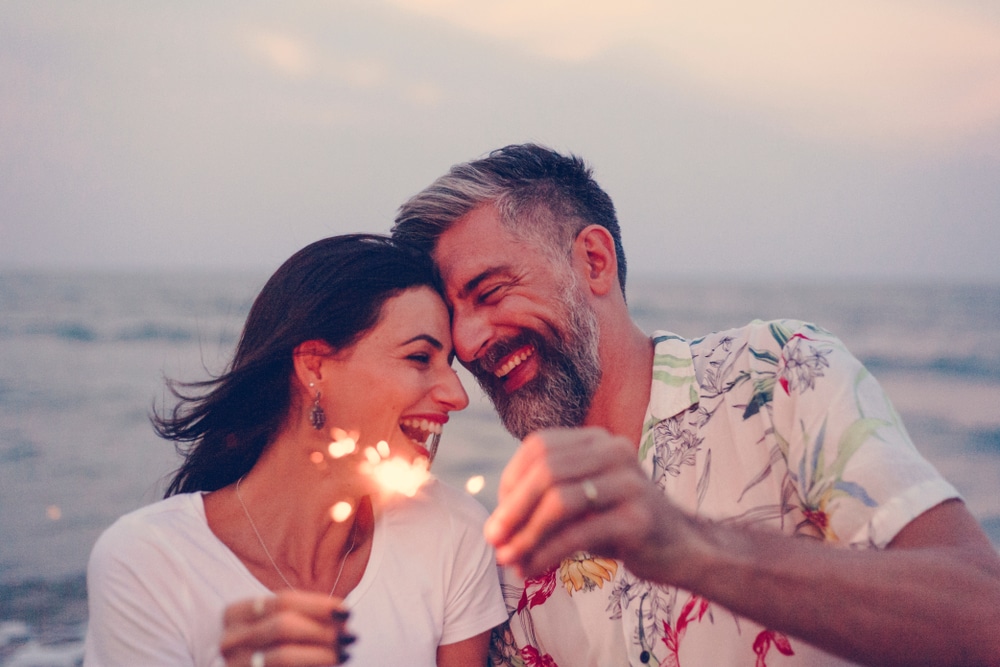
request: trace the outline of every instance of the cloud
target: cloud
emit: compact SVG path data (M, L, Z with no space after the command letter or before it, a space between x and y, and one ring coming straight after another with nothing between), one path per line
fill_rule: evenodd
M681 85L755 109L800 132L833 140L860 139L867 143L903 145L916 141L929 145L956 141L986 130L1000 122L1000 21L962 6L941 2L903 2L895 0L845 0L833 4L819 0L709 0L697 3L668 3L634 0L585 2L513 0L385 0L398 8L437 19L543 57L574 63L612 61L654 75L663 85Z

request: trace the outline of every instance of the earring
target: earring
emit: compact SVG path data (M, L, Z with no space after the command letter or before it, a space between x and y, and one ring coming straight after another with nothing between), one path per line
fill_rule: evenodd
M324 411L320 404L321 392L317 391L309 416L310 422L314 429L318 431L324 427L326 420L326 416ZM315 385L310 382L310 389Z

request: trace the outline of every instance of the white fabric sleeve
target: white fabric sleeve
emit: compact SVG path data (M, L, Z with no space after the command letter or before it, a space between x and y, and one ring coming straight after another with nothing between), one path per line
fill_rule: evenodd
M183 574L175 571L168 559L162 558L157 547L128 529L128 525L120 522L106 531L98 540L90 556L87 573L89 621L85 645L84 667L115 667L128 665L159 666L193 666L184 634L168 599L169 582L183 580Z
M781 350L772 339L771 347L780 358L773 394L773 427L788 442L788 465L805 505L826 515L828 541L854 546L883 548L914 518L944 501L960 495L917 451L890 401L876 380L835 336L819 328L799 322L782 321L792 336Z
M506 608L501 595L498 572L493 548L485 541L481 530L486 518L485 509L471 497L462 494L452 500L452 531L454 540L448 589L446 593L443 631L440 643L444 645L467 639L490 629L507 620Z

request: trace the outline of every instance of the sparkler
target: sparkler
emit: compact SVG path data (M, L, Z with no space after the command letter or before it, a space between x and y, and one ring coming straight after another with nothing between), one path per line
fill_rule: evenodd
M362 459L359 467L362 474L369 476L386 495L397 493L412 498L424 483L430 479L430 467L436 455L441 435L440 433L433 433L428 442L429 458L419 456L411 462L402 457L392 456L388 443L384 440L380 441L373 447L366 447L361 452ZM327 449L331 458L338 459L358 452L358 432L350 432L334 427L331 431L332 440ZM349 517L353 509L349 503L341 502L331 507L331 515L335 521L342 521ZM469 479L466 484L466 490L473 495L480 493L486 481L480 474Z
M399 493L411 498L429 478L430 459L418 456L412 463L400 457L393 456L387 442L381 439L374 447L366 447L361 453L363 458L360 467L361 473L370 476L385 494ZM350 432L334 427L331 431L332 440L328 446L327 450L331 458L338 459L358 452L358 432ZM337 506L330 510L334 520L341 521L351 514L349 508L344 518L338 519L336 514ZM432 440L432 458L440 436L436 433Z

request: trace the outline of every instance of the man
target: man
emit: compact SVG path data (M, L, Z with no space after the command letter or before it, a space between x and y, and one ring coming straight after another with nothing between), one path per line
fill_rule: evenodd
M456 354L492 398L507 429L524 441L502 474L498 507L484 528L506 570L509 630L497 640L495 661L517 665L834 665L850 660L875 665L1000 665L1000 558L952 487L917 453L877 383L832 335L815 326L791 321L759 323L689 342L664 331L648 336L630 319L625 300L625 262L614 207L581 160L532 145L510 146L453 169L401 207L392 234L423 247L439 267L452 313Z

